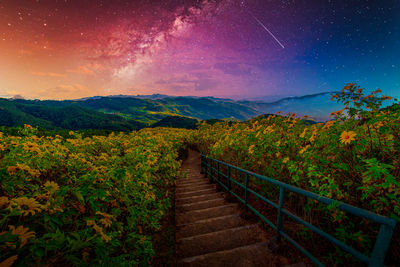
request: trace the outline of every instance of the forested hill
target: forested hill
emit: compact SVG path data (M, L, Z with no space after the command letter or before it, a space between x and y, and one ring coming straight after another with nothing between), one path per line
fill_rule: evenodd
M42 102L26 101L22 102L18 101L13 101L5 99L0 99L0 126L22 126L25 124L36 126L47 129L69 129L73 130L86 129L99 129L119 131L127 131L136 130L145 127L145 124L132 119L127 119L121 116L112 114L108 114L76 105L59 105L61 106L42 105Z

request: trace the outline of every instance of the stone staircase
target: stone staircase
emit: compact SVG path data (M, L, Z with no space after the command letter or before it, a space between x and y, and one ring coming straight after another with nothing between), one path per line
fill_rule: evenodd
M210 183L200 172L200 161L198 153L190 151L189 156L182 166L183 177L178 180L176 185L175 202L177 266L274 266L286 265L288 261L271 253L267 245L268 236L264 230L257 222L246 220L241 217L242 211L237 203L228 202L224 193L218 192L215 185Z

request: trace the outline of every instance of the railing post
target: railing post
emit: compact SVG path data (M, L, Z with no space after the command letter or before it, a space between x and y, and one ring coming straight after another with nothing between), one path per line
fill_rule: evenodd
M227 174L227 178L228 190L230 193L231 189L231 170L229 165L228 167Z
M282 211L285 194L285 189L282 187L280 187L279 196L278 212L277 219L277 227L276 232L277 230L277 240L280 241L281 237L280 232L282 229L283 222Z
M384 262L387 251L389 247L394 230L394 227L384 224L380 225L380 229L374 246L370 260L370 262L368 266L383 266L383 262Z
M245 209L247 213L248 210L248 189L249 177L248 173L246 173L245 178Z

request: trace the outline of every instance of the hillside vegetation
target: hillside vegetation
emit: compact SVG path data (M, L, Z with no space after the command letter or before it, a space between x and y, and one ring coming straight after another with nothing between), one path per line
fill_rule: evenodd
M46 129L67 129L72 130L93 129L97 129L119 131L130 131L143 128L145 124L139 122L131 119L127 119L120 116L119 115L109 114L77 106L61 106L59 107L47 105L43 105L39 102L20 100L13 101L5 99L0 99L0 126L22 126L25 124L36 126Z
M43 266L66 266L70 265L81 266L93 265L106 266L116 265L135 266L144 266L150 263L154 254L154 236L161 228L160 221L171 208L172 189L180 166L178 152L184 148L184 136L188 135L187 131L162 128L144 130L127 134L111 134L107 137L95 136L91 138L83 138L73 131L68 138L46 136L38 137L37 130L26 125L22 136L5 136L0 132L0 261L17 262L18 266L36 265Z

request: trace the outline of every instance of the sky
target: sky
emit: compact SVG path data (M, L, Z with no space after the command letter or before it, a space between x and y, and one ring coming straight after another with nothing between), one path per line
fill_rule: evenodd
M206 0L202 1L180 0L93 1L83 0L0 0L0 97L11 97L17 95L31 99L71 99L99 95L116 95L159 94L227 97L235 99L280 96L293 96L340 90L347 83L356 81L361 87L373 90L380 88L387 95L400 96L400 1L357 1L351 0L333 1L224 0Z

